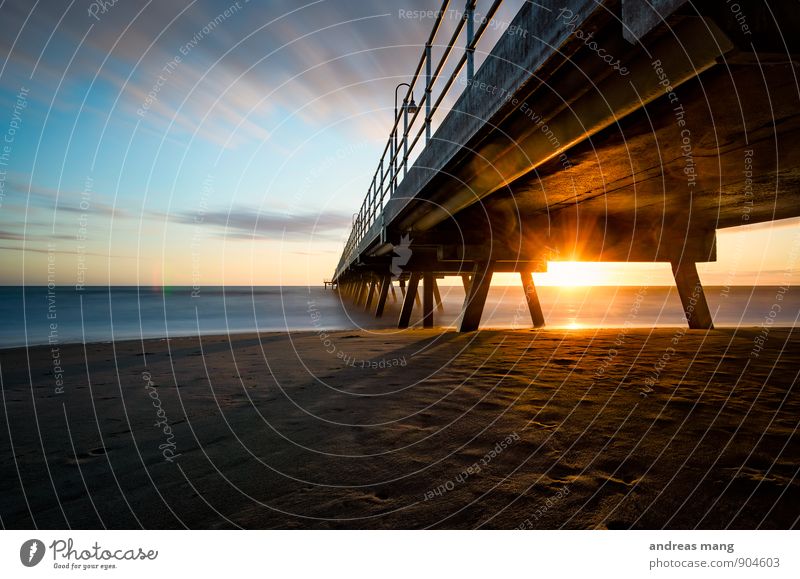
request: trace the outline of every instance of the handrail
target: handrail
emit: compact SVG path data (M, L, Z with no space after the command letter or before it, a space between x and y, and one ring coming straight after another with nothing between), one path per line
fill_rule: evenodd
M467 0L463 15L447 43L443 45L434 44L451 0L443 0L420 58L403 98L404 107L397 112L377 167L372 177L367 193L359 211L355 214L352 228L333 278L337 279L342 270L352 262L354 253L369 230L382 217L387 197L391 198L401 180L400 171L406 167L410 156L424 133L426 145L430 137L432 120L466 63L468 82L473 79L473 55L477 45L503 1L494 0L477 30L473 31L473 21L477 0ZM467 32L463 52L436 99L432 97L434 88L466 24ZM425 71L424 91L416 110L409 114L405 107L422 77L423 67ZM444 51L434 69L431 55L433 46L444 46ZM417 127L416 133L409 145L409 136L415 123L420 116L423 105L425 109L422 125ZM409 118L395 151L394 143L398 136L400 121L406 114Z

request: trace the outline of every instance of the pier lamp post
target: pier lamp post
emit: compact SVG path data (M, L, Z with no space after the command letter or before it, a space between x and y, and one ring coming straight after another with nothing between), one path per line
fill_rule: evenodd
M414 114L417 110L417 106L412 93L410 103L404 97L402 105L404 115L403 130L403 159L404 177L407 171L407 139L406 134L408 130L408 113ZM397 163L398 148L397 139L397 132L395 129L394 134L393 143L394 151L392 165L393 173L392 177L393 191L396 187ZM407 83L400 83L395 87L394 120L396 121L398 117L398 89L403 86L407 87L411 90L411 86Z

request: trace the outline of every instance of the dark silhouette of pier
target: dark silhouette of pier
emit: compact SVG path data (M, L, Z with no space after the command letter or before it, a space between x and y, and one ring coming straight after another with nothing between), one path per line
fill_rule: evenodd
M796 56L800 51L800 13L792 3L742 0L736 3L687 3L683 0L549 1L525 3L509 24L493 21L502 0L497 0L476 20L474 0L452 8L445 0L397 112L386 146L332 279L341 295L381 316L395 279L404 298L397 326L408 327L421 284L423 326L433 326L438 277L456 274L464 279L465 299L459 324L461 332L478 329L493 272L518 272L535 328L545 324L532 276L553 260L670 262L690 329L714 327L695 263L716 260L716 229L800 216L800 88ZM488 26L504 25L505 31L477 71L473 62ZM442 21L448 9L463 10L463 17L450 38L442 38ZM442 103L448 95L460 95L445 115Z

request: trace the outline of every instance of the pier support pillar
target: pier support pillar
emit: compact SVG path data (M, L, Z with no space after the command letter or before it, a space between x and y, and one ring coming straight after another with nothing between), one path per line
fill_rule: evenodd
M528 270L522 270L520 275L526 300L534 328L539 328L545 326L545 320L532 275L532 271Z
M368 283L368 288L365 305L365 309L368 311L371 305L374 293L375 287L375 279L372 277Z
M365 290L367 285L362 281L364 280L360 280L356 282L356 288L354 298L354 305L360 305L364 297Z
M437 281L435 275L432 279L433 294L435 301L437 309L440 313L444 310L440 292Z
M425 271L423 275L423 328L433 328L433 306L435 281L434 280L434 275L432 271Z
M690 329L713 329L713 322L700 279L694 262L672 262L672 268L678 291L687 320Z
M412 311L417 293L420 277L420 272L412 272L408 282L402 307L398 323L398 328L403 329L408 328Z
M462 311L459 331L464 332L473 331L478 329L488 293L493 273L494 262L489 262L485 263L476 263L469 287L465 299Z
M389 274L385 274L382 278L375 313L375 317L378 318L382 317L388 295L389 287L391 284L391 277Z
M468 292L469 290L470 285L471 281L470 276L469 274L461 274L462 282L465 292Z
M391 293L393 301L393 303L397 303L397 296L395 288L390 276L389 286Z

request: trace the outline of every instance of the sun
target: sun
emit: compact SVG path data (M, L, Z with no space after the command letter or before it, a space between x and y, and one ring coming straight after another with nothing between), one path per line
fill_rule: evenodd
M603 268L603 264L592 262L564 261L548 262L548 269L546 273L537 274L537 283L545 286L574 287L604 285L609 283L607 268Z

